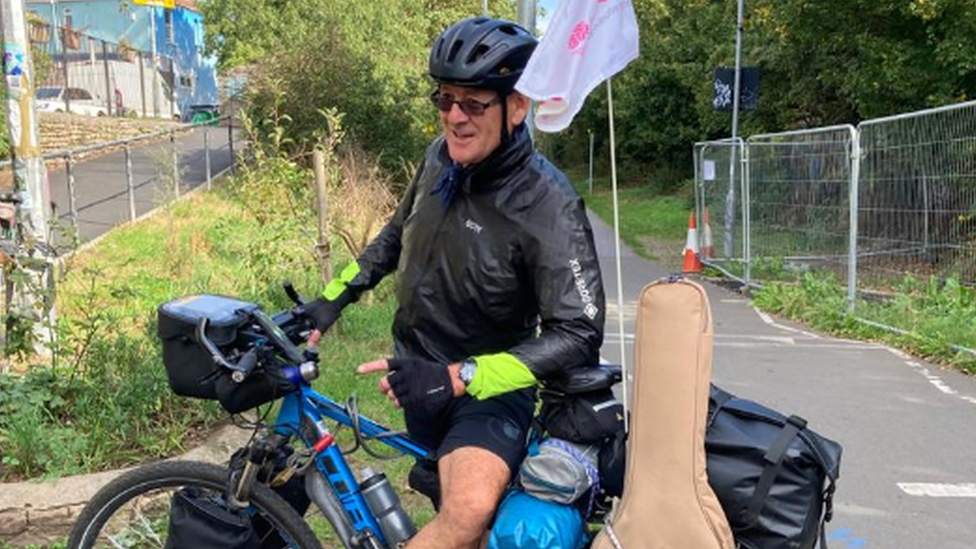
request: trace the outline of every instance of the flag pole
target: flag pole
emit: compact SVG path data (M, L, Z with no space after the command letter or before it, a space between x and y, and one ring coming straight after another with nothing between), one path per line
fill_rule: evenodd
M613 200L613 209L615 244L617 300L620 355L620 360L622 371L622 380L624 415L624 430L629 431L628 396L628 371L626 365L625 332L624 325L624 305L622 281L622 267L619 222L619 211L617 185L617 176L615 150L615 136L613 100L611 78L606 80L608 100L612 190Z

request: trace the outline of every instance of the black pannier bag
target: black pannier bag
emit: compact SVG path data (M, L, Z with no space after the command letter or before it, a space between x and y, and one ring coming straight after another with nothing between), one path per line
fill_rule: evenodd
M211 355L197 339L196 332L201 318L207 318L206 336L229 360L236 361L262 338L253 317L260 309L258 305L223 296L211 295L195 295L175 299L160 306L158 310L158 334L162 342L164 363L171 388L176 395L219 401L224 409L231 413L239 413L279 398L295 389L281 374L279 365L273 360L261 360L253 372L241 382L234 381L229 370L218 365Z
M842 449L840 445L808 429L805 420L796 416L788 417L750 401L738 398L712 385L705 443L709 483L719 499L727 517L738 545L745 549L813 549L819 537L822 547L827 547L823 527L832 517L832 499L838 477Z
M261 541L254 529L250 517L245 510L230 509L223 501L194 487L188 487L175 492L171 500L168 534L165 549L260 549Z

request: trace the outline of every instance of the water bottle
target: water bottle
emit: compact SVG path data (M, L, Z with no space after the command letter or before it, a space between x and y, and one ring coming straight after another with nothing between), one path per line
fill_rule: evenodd
M392 549L404 543L416 533L416 528L402 508L400 499L383 472L376 472L367 467L362 470L362 481L360 485L360 490L364 497L369 508L379 523L384 537L388 545Z

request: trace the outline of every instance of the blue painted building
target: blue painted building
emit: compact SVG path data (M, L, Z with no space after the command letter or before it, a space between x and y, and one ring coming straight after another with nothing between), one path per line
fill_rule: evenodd
M77 81L100 79L98 83L90 82L88 86L94 96L104 96L105 78L94 62L86 74L75 60L84 59L86 47L97 49L97 42L103 40L113 44L124 43L136 50L151 52L154 40L159 63L158 93L163 95L164 112L169 114L171 89L175 89L176 112L186 118L194 107L219 105L219 88L216 72L216 58L204 54L203 16L194 0L177 0L175 9L137 5L125 0L27 0L27 10L46 23L56 21L56 27L65 26L87 37L94 46L83 46L66 54L71 68L78 71L78 75L68 74L73 87ZM152 76L131 76L127 73L138 73L138 65L123 66L118 54L108 54L111 86L124 95L127 110L138 111L139 79L143 80L142 94L146 93L146 83ZM58 64L65 54L60 33L54 33L47 51ZM90 54L93 62L98 51ZM134 84L125 84L134 78Z

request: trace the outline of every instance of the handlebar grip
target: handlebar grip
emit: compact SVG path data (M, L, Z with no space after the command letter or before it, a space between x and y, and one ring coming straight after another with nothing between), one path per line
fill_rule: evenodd
M251 373L257 364L258 359L257 350L253 349L244 354L244 356L237 362L237 371L243 374L245 378Z

